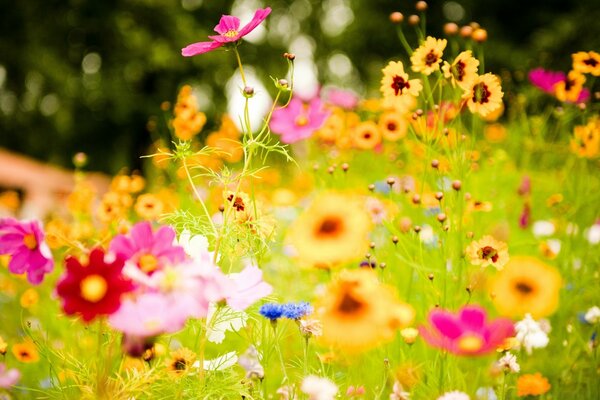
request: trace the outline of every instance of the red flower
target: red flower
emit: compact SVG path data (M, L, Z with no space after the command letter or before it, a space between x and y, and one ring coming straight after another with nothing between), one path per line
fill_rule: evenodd
M85 322L89 322L99 315L109 315L117 311L121 304L121 298L124 293L131 291L134 287L131 281L125 278L122 273L124 262L121 258L113 259L104 253L104 249L96 248L91 251L87 264L83 265L76 257L68 256L65 260L66 272L61 278L57 285L57 294L63 299L63 310L67 315L80 314Z

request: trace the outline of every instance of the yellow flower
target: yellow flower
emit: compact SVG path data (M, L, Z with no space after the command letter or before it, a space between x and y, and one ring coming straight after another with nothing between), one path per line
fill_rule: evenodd
M4 355L6 354L8 345L0 335L0 355Z
M335 281L330 284L322 298L317 301L316 308L323 326L323 333L320 339L325 343L349 351L358 351L368 349L382 342L392 340L396 331L410 324L414 318L414 309L410 306L399 301L394 290L390 287L379 283L375 272L367 269L344 270Z
M417 329L413 328L405 328L400 331L400 333L405 343L409 344L413 344L416 340L418 336L419 333Z
M356 147L360 149L372 149L381 143L382 134L381 134L376 123L372 121L365 121L360 124L354 129L353 140Z
M506 139L507 131L504 125L500 123L493 123L491 124L487 124L484 129L484 135L486 139L490 142L494 143L498 143L502 142Z
M26 363L31 363L39 361L39 355L35 345L30 341L26 341L21 343L17 343L12 346L12 352L16 359L21 362Z
M479 61L473 57L471 51L467 50L460 53L451 64L445 61L442 67L442 69L445 78L449 79L453 87L458 86L464 90L470 89L469 88L470 81L477 77L477 73Z
M408 110L414 103L416 97L422 89L422 85L419 79L415 79L409 80L409 76L404 70L402 62L395 62L391 61L382 71L384 75L381 81L381 91L384 98L384 106L390 108L395 108L399 110Z
M597 156L600 152L600 118L594 118L585 125L581 126L576 126L574 130L574 136L570 143L571 151L580 157L593 158Z
M7 190L0 193L0 209L4 208L12 212L16 212L20 206L21 201L19 195L16 191L12 190Z
M532 257L522 256L517 256L512 258L491 282L490 289L494 304L501 315L517 317L530 313L535 320L552 314L558 307L560 289L562 285L562 279L559 272L554 268Z
M590 52L578 52L572 55L573 65L572 63L573 70L577 71L581 73L589 73L595 76L600 76L600 54L591 50Z
M426 75L429 75L433 72L439 69L439 66L442 61L443 50L445 49L447 43L447 39L438 39L428 36L423 44L413 52L412 57L411 55L412 70L416 72L421 72Z
M560 81L554 85L554 90L556 98L561 101L566 102L577 102L581 93L583 89L583 85L586 79L584 75L577 71L571 70L564 81Z
M142 218L148 220L155 220L162 214L164 209L163 203L155 194L146 193L138 197L135 206L135 210L138 215Z
M69 196L67 200L67 205L70 211L74 213L80 212L81 213L89 213L96 195L96 191L94 187L90 182L83 180L78 180L73 191Z
M189 370L196 359L196 354L189 349L183 347L171 353L171 358L166 361L167 366L167 370L171 373L175 375L179 375Z
M189 140L199 133L205 125L207 119L205 114L198 111L197 101L195 97L192 93L192 89L189 85L185 85L181 89L178 96L177 102L174 109L175 118L171 122L175 135L182 140Z
M519 397L532 396L538 396L544 394L550 390L551 386L547 379L539 373L533 374L526 374L519 377L517 381L517 394Z
M341 194L329 193L320 196L303 212L290 229L289 240L296 250L301 260L311 265L327 268L335 264L341 263L352 260L364 255L368 247L367 235L370 228L370 221L369 216L361 203L351 196Z
M405 137L408 129L408 122L406 118L401 114L397 112L386 112L380 116L378 123L380 130L382 134L383 138L389 141L396 141L401 139Z
M22 294L20 299L20 303L23 308L29 308L33 306L37 303L39 299L39 295L35 289L31 288L29 288Z
M502 106L502 100L503 94L498 77L490 73L486 73L486 74L475 77L470 82L463 95L463 98L466 102L469 109L472 113L477 113L484 117L485 117L490 113L495 111Z
M487 234L478 241L474 241L466 248L466 253L472 265L479 265L483 268L489 266L493 266L500 271L505 266L509 259L508 250L506 243L497 240Z

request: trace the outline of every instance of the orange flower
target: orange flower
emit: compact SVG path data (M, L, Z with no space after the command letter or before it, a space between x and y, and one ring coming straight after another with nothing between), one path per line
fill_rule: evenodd
M39 355L36 346L30 341L25 341L25 342L14 344L12 347L12 351L17 360L24 363L31 363L39 361Z
M517 381L517 394L519 397L532 396L536 396L541 395L546 393L550 390L551 386L547 379L539 373L533 374L526 374L519 377Z
M353 137L355 146L361 149L372 149L378 145L381 141L382 134L379 130L377 125L372 121L365 121L358 125L354 131Z

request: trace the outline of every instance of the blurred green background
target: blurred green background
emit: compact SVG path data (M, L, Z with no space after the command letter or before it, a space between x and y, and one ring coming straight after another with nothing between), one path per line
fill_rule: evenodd
M201 109L211 118L219 116L226 109L225 85L236 69L233 54L217 51L192 58L180 57L180 49L188 44L206 39L222 14L239 15L244 23L256 8L268 5L274 9L265 26L252 36L253 45L246 44L240 49L245 64L252 64L269 91L269 75L282 77L287 69L280 55L286 51L296 52L301 84L331 84L352 89L363 95L376 94L381 70L387 60L405 58L394 27L387 18L392 11L401 11L406 16L414 12L414 1L370 0L275 0L268 3L250 0L1 0L0 25L0 146L63 166L70 166L73 153L83 151L90 155L90 169L114 173L124 166L140 167L139 155L146 154L150 138L146 126L150 116L159 114L161 102L175 99L178 88L184 83L192 83L200 94ZM582 50L600 50L600 1L580 0L453 0L429 2L427 17L428 33L440 36L444 22L454 21L461 25L475 20L488 30L489 39L486 45L486 70L501 74L509 91L514 85L525 84L526 71L537 66L565 70L569 69L571 52ZM417 44L413 34L411 44Z

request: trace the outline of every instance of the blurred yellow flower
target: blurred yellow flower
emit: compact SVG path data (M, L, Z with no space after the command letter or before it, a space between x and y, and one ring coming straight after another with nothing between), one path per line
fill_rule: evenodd
M472 79L464 92L463 97L469 109L472 113L476 113L484 117L502 107L502 100L503 94L499 78L491 73L486 73L486 74L478 76Z
M20 299L20 303L23 308L29 308L33 306L38 303L39 299L39 295L37 291L33 288L29 288L21 295Z
M568 74L565 80L557 82L554 86L555 95L558 100L565 102L577 102L583 89L583 85L586 79L584 75L577 71L571 70Z
M477 241L473 241L466 249L466 254L471 264L480 266L484 268L488 266L492 266L499 270L503 269L509 259L508 250L506 243L497 240L491 236L487 235Z
M381 115L378 122L379 127L381 132L384 139L393 142L402 139L406 136L408 129L408 122L406 117L401 114L397 112L386 112Z
M551 386L548 380L539 373L533 374L527 374L520 376L517 380L517 396L521 397L530 396L538 396L544 394L550 390Z
M166 361L167 369L169 372L175 375L180 375L189 370L196 359L196 354L188 348L183 347L171 353L171 358Z
M572 66L573 70L582 73L587 73L591 74L595 76L600 76L600 54L594 51L588 52L579 52L572 54L572 59L573 61Z
M164 210L164 206L162 201L155 195L150 193L146 193L139 196L136 201L135 208L136 213L143 219L150 220L155 220L162 214Z
M39 355L36 347L34 343L28 340L23 342L14 344L12 347L12 352L16 359L21 362L26 363L31 363L39 361Z
M445 78L450 80L453 87L457 86L464 90L469 88L470 81L477 77L477 72L479 64L479 61L473 57L471 51L467 50L460 53L450 65L446 60L443 64L442 69Z
M576 126L574 130L574 137L572 138L570 143L571 151L580 157L587 158L592 158L597 157L600 153L600 118L597 117L593 118L585 125Z
M412 64L412 70L416 72L420 72L426 75L429 75L440 68L438 67L442 61L443 50L444 50L447 44L447 39L438 39L428 36L423 44L414 51L410 59Z
M4 355L6 354L8 345L0 335L0 355Z
M382 142L381 141L382 136L380 132L376 123L372 121L366 121L361 123L355 128L353 136L353 141L355 146L360 149L372 149Z
M422 85L420 79L415 79L409 80L409 76L404 70L402 62L395 62L391 61L382 71L384 75L381 81L381 85L380 89L384 98L384 106L400 110L407 111L413 105L415 97L418 96L422 89Z

